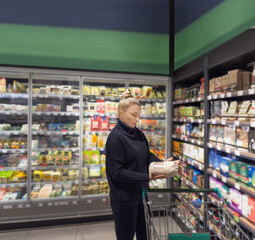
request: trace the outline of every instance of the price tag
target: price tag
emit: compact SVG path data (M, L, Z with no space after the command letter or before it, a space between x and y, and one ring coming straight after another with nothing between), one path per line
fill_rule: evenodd
M208 100L211 100L212 98L212 96L210 94L208 97Z
M216 178L217 178L217 174L215 170L213 172L213 177Z
M250 126L253 127L255 127L255 122L253 121L254 122L250 122Z
M70 116L72 114L70 113L66 113L66 116Z
M91 204L92 202L91 198L90 200L89 198L87 201L88 204Z
M199 119L198 122L201 123L202 123L202 119Z
M212 225L210 225L210 231L212 231Z
M218 99L216 98L218 97L216 93L214 96L213 94L213 99Z
M232 93L230 91L228 94L227 92L227 97L232 97Z
M187 103L190 101L187 99L184 101Z
M43 207L43 203L38 203L38 207Z
M198 101L201 101L202 100L201 97L198 97Z
M190 163L193 167L194 163L192 160Z
M186 119L184 119L181 121L186 122Z
M7 150L2 150L3 153L7 153Z
M225 94L223 93L221 93L220 96L221 98L225 98Z
M196 99L192 98L192 102L195 102L195 100Z
M59 202L54 202L55 207L56 206L59 206Z
M62 206L64 205L64 202L62 202L58 203Z
M255 94L255 89L249 89L248 92L249 95L251 95Z
M157 197L159 198L163 198L163 194L158 194Z
M48 202L47 204L48 206L52 206L54 204L52 202Z
M26 209L27 208L30 208L30 204L25 204Z
M222 180L225 184L227 181L226 177L222 176Z
M226 148L226 152L229 153L230 153L230 148Z
M191 142L194 143L194 140L192 139L191 138Z
M188 160L188 164L191 164L190 160Z
M194 119L191 119L191 123L195 122L194 121Z
M238 97L239 96L243 96L243 90L241 90L237 92Z
M212 119L212 124L216 124L216 120L214 119Z
M212 144L210 143L208 143L208 147L211 148L212 148Z
M223 125L227 124L226 123L226 120L223 120L222 118L221 123Z
M71 203L76 204L77 204L77 201L74 201Z
M103 197L102 202L106 202L106 198L104 198Z
M234 125L237 126L241 125L240 124L239 121L234 121Z
M22 204L18 204L17 208L18 207L19 208L23 208L23 205Z
M239 150L235 150L235 154L236 156L240 156L240 151Z
M198 166L200 171L201 170L203 169L202 164L199 164Z
M221 151L221 146L217 146L217 150Z
M235 188L238 190L240 190L240 185L237 183L235 183Z

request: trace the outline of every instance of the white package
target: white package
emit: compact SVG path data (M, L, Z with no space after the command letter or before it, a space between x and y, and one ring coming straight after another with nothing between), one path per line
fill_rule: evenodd
M179 167L176 161L163 161L161 162L152 162L149 166L149 171L150 175L162 175L162 174L166 177L172 177L176 176L178 171Z

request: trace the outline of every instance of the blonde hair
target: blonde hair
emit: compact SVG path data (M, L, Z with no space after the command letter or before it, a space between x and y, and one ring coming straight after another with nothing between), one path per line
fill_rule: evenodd
M124 112L131 106L134 105L139 105L137 106L141 107L141 105L139 101L135 98L133 96L130 89L126 89L122 95L122 99L119 101L118 108L118 115L121 108Z

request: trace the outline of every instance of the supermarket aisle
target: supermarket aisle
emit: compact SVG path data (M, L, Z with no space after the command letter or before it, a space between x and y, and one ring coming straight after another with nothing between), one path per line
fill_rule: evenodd
M111 240L115 240L114 225L113 221L106 221L108 222L87 223L75 225L63 226L47 228L44 228L36 230L26 230L14 232L0 232L0 239L9 240L93 240L98 239Z

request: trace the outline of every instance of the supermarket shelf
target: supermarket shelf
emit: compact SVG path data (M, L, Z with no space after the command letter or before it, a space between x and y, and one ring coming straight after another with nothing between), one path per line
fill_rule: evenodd
M67 169L65 168L72 169L78 169L79 167L79 165L63 165L59 166L32 166L31 169L34 170L48 170L63 169Z
M28 94L26 93L0 93L0 98L9 98L14 99L19 98L19 99L21 98L28 99Z
M165 114L141 114L140 117L140 119L161 119L162 120L166 118Z
M27 202L27 200L25 199L17 199L17 200L1 201L0 202L0 209L5 209L20 208L24 208L24 207Z
M106 149L104 148L93 148L87 147L82 149L84 150L82 151L103 151Z
M7 184L0 183L0 188L13 187L26 187L27 185L26 181L25 183L5 183Z
M177 175L178 178L182 181L188 186L194 189L200 189L200 187L194 184L189 180L185 177L179 176ZM198 193L202 196L203 196L203 193Z
M12 130L9 131L5 130L7 131L2 131L0 132L2 136L3 135L26 135L29 133L26 131L10 131Z
M32 134L35 135L79 135L79 132L77 131L32 131Z
M97 183L101 181L107 181L107 179L105 178L92 178L90 179L86 179L82 180L82 183L88 184L89 183Z
M0 111L0 115L28 115L28 111Z
M197 98L188 99L182 100L177 100L173 101L173 105L186 104L193 103L202 102L204 101L204 97L199 97Z
M83 95L83 97L84 99L91 98L91 97L97 100L112 101L119 101L123 98L119 97L105 96L88 95Z
M27 169L27 167L0 167L0 171L26 171Z
M185 122L190 123L204 123L204 119L186 119L174 118L173 121L176 122L182 122L187 123Z
M204 146L204 141L196 140L196 139L183 136L178 136L173 134L172 137L172 138L180 140L194 144L201 146Z
M218 120L214 119L208 119L207 122L207 124L220 125L236 126L245 127L255 127L255 121L245 121L233 120L217 119Z
M79 112L34 112L36 111L32 112L32 114L37 115L46 115L61 116L79 116Z
M184 156L180 156L174 153L172 154L176 159L177 157L179 161L180 160L193 166L197 168L202 171L204 171L204 167L203 163L201 163L197 161L191 160L187 160Z
M33 94L32 97L35 98L50 98L65 99L78 99L81 97L78 95L64 95L58 94L60 95L48 94Z
M0 149L0 153L26 153L27 151L27 149Z
M241 215L238 213L240 217L239 218L239 222L241 226L242 226L254 234L255 234L255 223L252 222L245 217ZM208 198L212 203L219 201L219 199L213 196L209 195ZM227 211L233 218L235 214L235 211L228 207L227 206Z
M176 215L183 223L186 227L188 227L189 230L193 233L197 233L192 227L192 225L188 222L186 221L185 217L181 214L179 214L181 213L176 211L178 210L174 210L174 211Z
M189 210L195 213L198 218L199 216L199 218L203 223L204 219L203 214L201 213L202 212L197 209L199 208L196 208L184 198L181 194L175 193L174 193L182 202L183 203L187 206Z
M79 181L77 180L71 180L69 181L64 181L48 182L31 182L32 187L33 186L38 185L43 186L41 185L53 184L51 185L62 184L79 184Z
M255 157L255 154L253 153L241 151L236 149L237 148L222 146L218 145L214 143L208 143L207 145L209 148L216 149L223 152L230 153L234 155L238 156L254 161Z
M235 181L220 174L219 171L213 170L212 168L208 168L207 170L208 174L214 176L212 177L216 178L221 181L225 183L250 196L254 198L255 198L255 189L254 187L242 184L238 184L240 183Z
M207 98L209 100L221 99L232 98L242 97L246 96L253 95L255 94L255 89L249 89L247 90L241 90L236 92L232 92L216 94L209 95Z
M32 149L32 152L37 151L43 152L50 151L58 151L56 150L61 151L70 151L74 152L79 151L79 148L55 148L57 149L49 148L35 148L37 149Z

